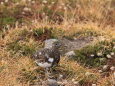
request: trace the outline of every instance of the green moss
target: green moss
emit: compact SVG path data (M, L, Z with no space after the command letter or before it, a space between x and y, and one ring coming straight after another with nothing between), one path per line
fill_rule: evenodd
M101 41L103 42L100 42L94 45L90 45L83 48L79 50L75 50L76 54L76 56L77 57L73 58L82 64L85 64L86 66L93 67L98 67L102 65L106 64L107 60L107 57L105 57L109 54L110 56L110 53L114 50L113 47L113 43L111 42L105 41ZM102 53L103 54L99 56L98 53ZM90 56L93 54L95 56Z
M32 46L28 45L30 46L24 45L23 45L21 49L23 55L32 55L36 50L34 45Z
M64 31L62 29L58 28L54 28L50 27L51 28L45 27L41 28L37 28L33 30L33 35L37 37L39 37L44 34L50 37L51 38L58 38L63 36L64 35Z
M20 50L21 50L21 46L16 40L15 42L9 43L7 48L9 49L7 50L11 50L17 52Z
M16 21L17 20L13 17L2 17L4 18L0 18L0 25L4 26L5 25L14 25Z
M32 55L36 50L39 46L36 44L35 43L27 45L28 44L21 44L18 42L13 42L9 44L8 43L8 48L7 46L8 50L12 50L14 53L18 53L19 52L23 55L27 56L28 55Z
M33 34L38 37L42 35L44 33L44 29L42 28L35 28L37 29L33 29Z

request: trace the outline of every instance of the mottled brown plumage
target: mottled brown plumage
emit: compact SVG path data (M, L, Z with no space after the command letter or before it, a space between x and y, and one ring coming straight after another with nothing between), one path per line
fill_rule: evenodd
M53 43L52 47L48 48L44 48L36 52L33 56L33 58L34 58L36 62L39 66L43 64L46 65L44 64L48 65L52 65L47 67L53 67L53 66L58 64L60 60L60 54L59 49L61 45L62 44L57 41Z

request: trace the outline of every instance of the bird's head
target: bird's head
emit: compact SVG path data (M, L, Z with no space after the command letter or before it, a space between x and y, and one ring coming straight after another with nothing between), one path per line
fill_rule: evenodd
M59 41L55 41L52 45L53 48L59 49L62 45L63 44Z

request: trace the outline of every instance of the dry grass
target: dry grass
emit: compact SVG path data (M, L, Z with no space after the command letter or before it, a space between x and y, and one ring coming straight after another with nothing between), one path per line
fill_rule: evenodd
M99 40L104 37L104 38L108 40L115 39L115 1L113 0L59 0L56 2L57 0L54 0L55 4L50 4L54 1L52 0L48 0L48 2L44 4L43 4L42 0L35 0L35 3L29 2L30 1L24 2L24 0L11 0L13 1L5 2L2 6L2 2L0 5L0 17L1 15L0 22L0 75L0 86L30 86L36 83L37 82L41 82L45 80L46 78L44 73L44 69L38 67L30 57L36 50L41 48L43 47L43 43L41 41L43 37L47 38L47 32L44 37L44 33L40 36L41 38L36 40L34 36L34 29L45 28L43 27L49 28L53 28L52 33L53 37L60 38L64 37L63 36L71 38L78 38L91 36L100 38ZM69 83L65 86L73 86L73 84L69 84L72 82L72 79L79 82L81 86L90 86L93 84L97 84L97 86L113 86L115 81L114 77L113 72L109 72L109 76L104 77L101 75L103 74L98 72L98 68L88 68L80 64L76 61L74 60L70 60L65 57L62 57L59 66L55 68L55 77L57 77L61 74L64 76L64 80L67 80ZM31 11L23 11L24 7L31 8ZM46 7L49 11L44 10ZM1 0L0 2L4 1L5 0ZM12 2L15 1L14 3ZM17 4L18 1L18 6ZM11 16L10 18L8 17Z

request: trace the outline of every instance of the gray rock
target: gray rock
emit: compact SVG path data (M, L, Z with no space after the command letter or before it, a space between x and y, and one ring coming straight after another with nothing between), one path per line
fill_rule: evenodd
M73 85L78 85L79 86L79 82L77 81L72 82L75 84Z
M60 40L54 39L47 39L49 40L45 40L45 44L44 48L52 48L54 42L58 41Z
M115 69L115 67L113 66L109 68L111 69L110 70L114 71Z
M104 65L103 67L103 71L108 71L110 67L109 65Z
M91 37L87 37L82 39L77 38L74 40L70 40L66 38L62 38L60 41L66 46L65 52L73 51L77 49L80 49L88 45L93 42L94 38Z
M74 51L70 51L70 52L65 53L65 56L70 57L72 57L76 55Z
M48 79L48 86L58 86L58 84L56 80L54 79Z

